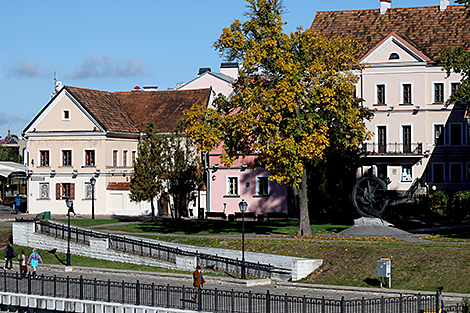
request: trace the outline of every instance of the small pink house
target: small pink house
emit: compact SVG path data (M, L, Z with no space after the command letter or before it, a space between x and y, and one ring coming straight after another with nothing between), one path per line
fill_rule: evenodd
M247 212L256 214L255 215L271 213L282 213L289 214L288 188L270 179L270 171L262 169L254 169L254 162L256 156L250 156L236 160L231 168L227 168L220 160L220 156L222 152L222 146L205 156L208 189L207 212L219 212L228 215L240 212L238 204L243 200L248 203Z

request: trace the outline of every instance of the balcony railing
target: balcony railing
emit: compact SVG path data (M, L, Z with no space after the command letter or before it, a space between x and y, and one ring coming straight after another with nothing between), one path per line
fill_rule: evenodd
M394 143L381 144L375 143L362 143L362 154L367 156L368 155L422 155L423 151L422 147L422 143L410 143L412 144Z

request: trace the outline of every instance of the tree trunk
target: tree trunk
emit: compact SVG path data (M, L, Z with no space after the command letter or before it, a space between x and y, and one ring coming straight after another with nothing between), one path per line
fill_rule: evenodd
M301 183L299 191L299 195L300 217L299 227L297 235L302 236L307 236L311 235L311 231L309 213L307 198L307 175L305 166L304 166Z
M151 207L152 221L155 221L155 209L153 199L149 202L151 203Z

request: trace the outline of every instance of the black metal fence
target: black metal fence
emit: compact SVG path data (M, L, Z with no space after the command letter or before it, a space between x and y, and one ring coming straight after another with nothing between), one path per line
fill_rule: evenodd
M196 256L198 264L202 267L232 275L240 275L242 271L242 267L245 266L246 276L257 278L272 278L275 273L277 277L290 275L290 271L285 269L275 267L269 264L263 264L251 262L243 262L238 259L232 259L224 257L196 252L190 252L179 249L161 245L160 244L126 237L93 231L74 226L70 226L71 237L71 241L88 245L90 244L90 238L107 238L109 241L109 248L120 251L131 253L175 263L177 255ZM68 238L68 225L40 220L35 223L35 232L67 240Z
M410 295L386 298L347 300L334 300L322 298L312 298L304 296L276 295L269 293L258 293L220 290L216 289L201 289L197 291L191 287L178 287L166 285L145 284L105 280L49 276L41 276L36 281L28 277L23 281L18 273L8 273L4 270L0 275L0 281L1 290L6 292L85 300L142 305L156 307L226 313L355 313L408 313L439 312L440 306L437 295ZM446 307L447 312L463 312L462 307L458 306ZM195 302L193 300L196 296L199 301Z
M362 143L362 153L365 155L375 155L379 154L396 155L421 155L423 152L422 143L411 143L407 144L401 143L387 143L383 144L373 143Z

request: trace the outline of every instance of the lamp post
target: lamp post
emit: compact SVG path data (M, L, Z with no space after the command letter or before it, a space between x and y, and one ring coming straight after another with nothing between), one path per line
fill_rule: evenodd
M244 246L244 212L246 211L248 204L242 198L242 201L238 203L239 208L242 213L242 264L241 275L241 279L246 279L245 269L245 265Z
M67 213L68 219L68 237L67 256L67 264L65 265L69 266L71 265L70 262L70 236L70 214L74 212L73 209L73 201L69 196L66 200L66 204L68 209L68 215Z
M92 176L90 180L92 195L92 219L94 219L94 190L96 182L96 179Z

